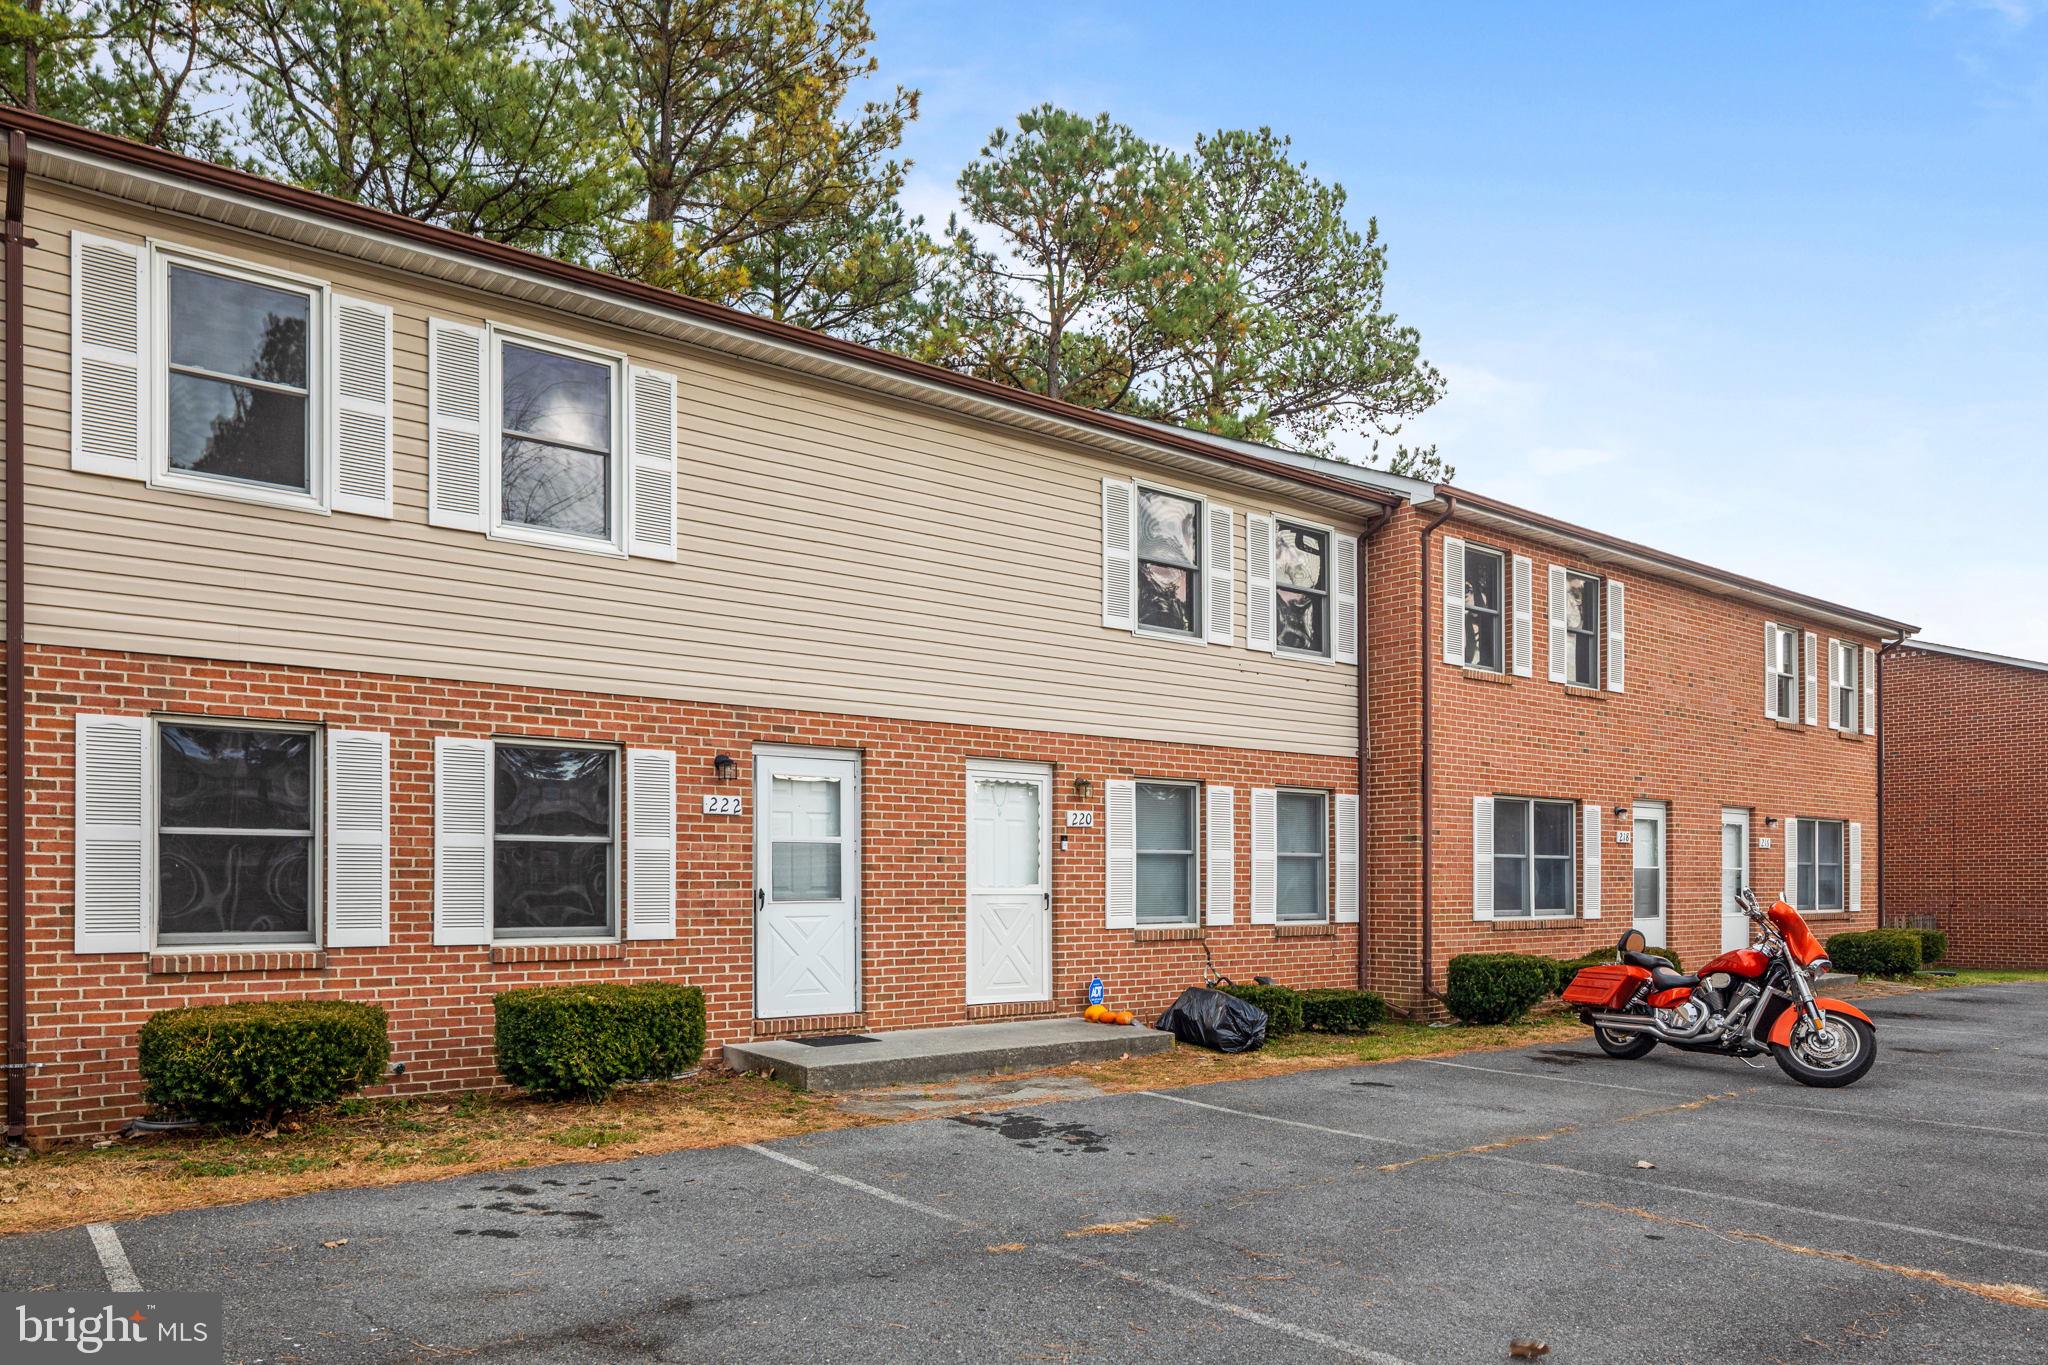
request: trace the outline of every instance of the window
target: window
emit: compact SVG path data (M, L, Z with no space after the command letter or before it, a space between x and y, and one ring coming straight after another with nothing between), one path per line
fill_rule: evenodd
M317 732L308 729L166 721L157 726L156 804L157 942L161 944L312 944L315 940Z
M1796 908L1802 911L1838 911L1844 908L1843 850L1845 825L1839 821L1802 819L1798 822L1796 872Z
M617 365L525 341L499 339L500 440L499 463L499 525L589 540L614 540L617 477L614 468Z
M497 937L603 937L613 931L615 891L616 792L615 751L605 748L500 741L493 746L493 899Z
M1493 804L1493 917L1566 917L1574 914L1574 825L1576 813L1572 802L1497 797Z
M1574 572L1566 572L1565 626L1567 634L1567 683L1588 688L1600 687L1601 582L1598 578Z
M1329 532L1281 520L1276 523L1274 568L1277 607L1275 641L1277 649L1321 657L1329 657Z
M1798 689L1797 677L1798 659L1797 633L1789 628L1767 623L1766 630L1767 660L1767 712L1772 718L1787 722L1796 722Z
M1830 639L1830 721L1835 728L1845 731L1855 731L1858 725L1859 651L1856 644Z
M1465 666L1498 672L1503 670L1503 556L1497 551L1469 545L1465 549L1464 617L1466 634Z
M312 453L316 448L311 375L319 296L312 288L174 261L166 264L163 280L167 341L164 386L165 476L317 498Z
M1138 489L1137 558L1137 623L1140 628L1202 638L1201 595L1202 503L1197 499L1143 487Z
M1197 788L1194 784L1141 782L1136 785L1136 921L1138 925L1191 925L1197 922Z
M1327 916L1327 798L1324 793L1282 790L1277 795L1276 919L1280 922L1323 921Z

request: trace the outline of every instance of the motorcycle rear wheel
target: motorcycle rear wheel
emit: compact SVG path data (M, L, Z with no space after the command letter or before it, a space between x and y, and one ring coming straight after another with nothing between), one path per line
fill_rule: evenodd
M1802 1018L1794 1026L1791 1043L1770 1048L1781 1070L1800 1084L1820 1088L1839 1088L1855 1083L1871 1069L1877 1057L1874 1027L1852 1016L1837 1014L1826 1017L1831 1043L1825 1046L1817 1041L1809 1024Z
M1634 1060L1646 1055L1656 1047L1657 1038L1645 1033L1613 1033L1596 1025L1593 1030L1595 1041L1609 1057L1619 1060Z

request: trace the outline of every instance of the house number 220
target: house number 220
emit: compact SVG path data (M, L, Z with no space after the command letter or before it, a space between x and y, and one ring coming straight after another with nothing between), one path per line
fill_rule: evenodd
M742 812L742 796L735 794L704 794L703 799L703 813L708 815L725 816L739 816Z

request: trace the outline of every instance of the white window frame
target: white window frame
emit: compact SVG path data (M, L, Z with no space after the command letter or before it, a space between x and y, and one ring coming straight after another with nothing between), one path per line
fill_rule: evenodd
M1602 576L1568 567L1564 568L1567 602L1561 605L1560 614L1565 623L1566 647L1565 685L1594 691L1602 687L1606 660L1605 638L1607 619L1607 600L1606 581ZM1593 622L1589 629L1575 632L1570 628L1567 610L1571 583L1576 578L1591 585L1593 592ZM1573 635L1591 633L1594 646L1592 676L1590 680L1574 678L1572 671L1576 658Z
M150 717L147 798L148 829L145 862L148 942L152 951L199 954L231 952L294 952L317 950L323 946L326 849L325 832L325 730L319 725L208 715L165 714ZM162 744L161 729L167 725L174 727L269 731L305 735L311 738L309 892L310 937L303 939L180 938L169 943L163 940L160 924L161 765L157 759ZM222 829L221 833L252 832Z
M1464 609L1466 628L1466 649L1462 667L1478 672L1495 673L1505 676L1511 674L1510 641L1511 618L1514 607L1511 601L1510 556L1505 550L1467 540L1462 557L1468 581L1471 562L1474 555L1489 556L1499 564L1499 603L1494 612L1496 632L1496 665L1492 667L1471 660L1469 627L1475 610L1468 602ZM1462 600L1467 585L1460 582L1458 591Z
M332 300L328 282L298 274L255 265L205 251L152 239L148 243L150 332L148 364L143 376L149 407L150 448L145 460L148 486L326 514L331 511L331 453L328 435L327 349ZM309 299L307 354L307 491L300 492L227 477L173 469L169 461L169 391L170 341L169 272L173 265L304 295Z
M1210 556L1212 552L1208 524L1209 499L1203 495L1150 480L1135 477L1132 481L1132 526L1131 559L1133 586L1131 601L1133 634L1143 638L1199 645L1207 644L1207 599ZM1143 567L1143 498L1149 492L1194 502L1196 506L1197 562L1192 571L1194 596L1192 604L1195 627L1187 633L1144 624L1141 610Z
M1849 841L1850 821L1799 816L1793 851L1794 885L1790 888L1795 909L1802 914L1836 915L1848 913L1850 900L1849 873L1850 860ZM1838 882L1840 904L1830 907L1819 906L1819 870L1820 866L1819 829L1823 825L1834 825L1840 832L1840 856ZM1800 884L1803 879L1803 871L1808 865L1814 869L1815 891L1814 902L1811 906L1798 903L1804 898ZM1813 829L1814 859L1809 865L1803 857L1797 839L1809 828Z
M1859 708L1862 683L1860 676L1860 648L1855 642L1830 638L1829 647L1831 656L1829 704L1829 722L1831 727L1846 733L1858 733L1860 723Z
M1502 802L1519 802L1524 808L1525 850L1520 855L1505 855L1499 852L1497 832L1495 836L1491 883L1494 898L1488 918L1511 921L1532 920L1566 920L1579 917L1581 895L1580 888L1581 843L1580 834L1580 801L1567 799L1506 794L1497 794L1492 798L1495 821ZM1537 805L1555 805L1567 808L1569 816L1566 860L1568 864L1567 887L1569 902L1565 909L1535 909L1535 865L1538 856L1534 847L1534 816ZM1502 857L1517 857L1525 866L1529 908L1526 912L1518 908L1504 913L1499 908L1499 879L1496 866ZM1556 855L1541 855L1553 859Z
M1336 577L1336 549L1337 531L1332 527L1296 516L1274 513L1271 518L1273 527L1274 568L1272 609L1274 652L1277 657L1328 663L1335 663L1334 641L1337 609ZM1283 525L1318 533L1324 537L1324 595L1326 606L1324 638L1326 647L1321 653L1279 646L1280 595L1281 587L1278 572L1278 537Z
M1799 634L1796 628L1771 622L1769 626L1773 652L1766 659L1767 673L1772 688L1770 719L1793 725L1799 722L1800 662ZM1782 712L1775 708L1780 690L1785 692L1790 707ZM1781 687L1781 680L1789 680L1789 687ZM1788 651L1790 656L1788 668L1786 657Z
M1142 787L1172 787L1189 791L1191 806L1191 845L1188 854L1191 871L1187 912L1184 918L1172 920L1145 920L1137 916L1137 907L1143 900L1142 892L1134 889L1133 924L1137 930L1187 928L1200 925L1205 880L1203 876L1205 823L1204 818L1205 790L1202 784L1194 780L1133 778L1133 802L1142 798ZM1133 826L1134 888L1137 888L1147 849L1137 841L1135 816Z
M494 322L485 325L486 356L484 434L486 535L493 539L618 558L628 557L626 487L631 476L630 453L626 448L626 381L630 366L626 354L523 328ZM610 468L608 478L608 538L590 537L507 521L503 518L502 459L503 431L502 384L503 351L507 342L607 367L610 373Z
M486 817L486 875L490 880L491 904L490 941L494 944L519 945L544 945L614 943L622 941L625 927L622 898L625 850L623 815L625 747L613 743L559 739L545 736L499 735L490 737L489 808ZM497 924L496 848L501 837L496 829L496 754L500 747L566 749L608 752L613 755L611 770L609 857L607 883L607 927L603 933L566 934L557 932L501 933ZM518 842L595 842L589 839L565 836L512 836Z
M1275 926L1329 924L1333 913L1333 894L1331 879L1334 866L1334 852L1331 827L1333 804L1331 792L1322 788L1280 787L1275 789L1274 816L1274 921ZM1311 796L1319 801L1321 812L1320 828L1321 848L1316 856L1322 867L1320 904L1322 912L1318 918L1290 917L1283 912L1279 869L1286 860L1307 858L1311 855L1287 852L1279 848L1280 802L1288 796Z

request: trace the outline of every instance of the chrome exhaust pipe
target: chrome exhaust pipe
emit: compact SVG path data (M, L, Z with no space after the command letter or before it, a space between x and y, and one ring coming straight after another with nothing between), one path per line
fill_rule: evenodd
M1608 1013L1589 1013L1582 1018L1589 1024L1612 1032L1649 1033L1662 1038L1674 1036L1653 1018L1640 1016Z

